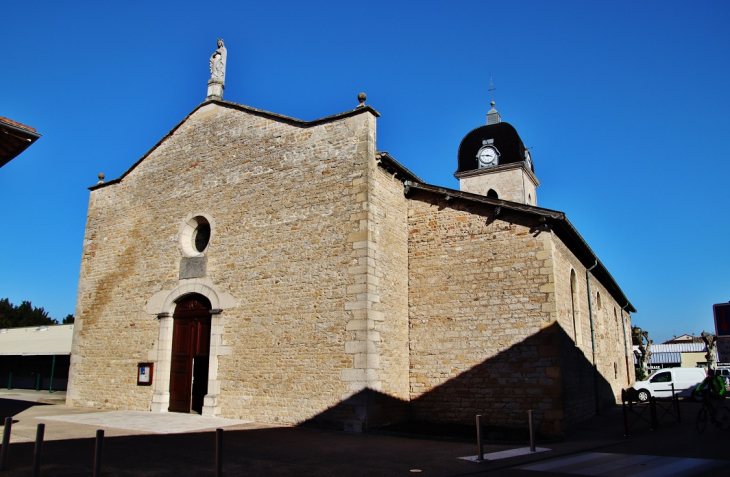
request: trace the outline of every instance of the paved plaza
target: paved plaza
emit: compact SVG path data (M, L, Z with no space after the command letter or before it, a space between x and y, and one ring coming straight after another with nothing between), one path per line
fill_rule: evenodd
M1 476L31 475L35 437L38 423L45 423L45 438L42 450L41 476L92 476L96 429L104 429L103 476L147 476L214 475L215 429L223 429L223 452L224 475L394 476L415 474L444 477L490 475L543 477L557 475L599 475L666 476L721 475L730 462L727 446L730 442L730 432L710 427L700 436L695 429L694 420L698 407L695 403L681 403L683 424L668 421L652 432L646 423L637 422L630 436L624 436L623 420L620 406L610 409L580 427L561 440L538 442L537 452L531 454L528 443L486 443L484 461L476 462L476 443L462 440L374 434L357 434L290 427L277 427L239 420L203 417L190 414L125 411L102 411L64 406L62 393L9 390L0 390L0 413L13 418L7 469Z

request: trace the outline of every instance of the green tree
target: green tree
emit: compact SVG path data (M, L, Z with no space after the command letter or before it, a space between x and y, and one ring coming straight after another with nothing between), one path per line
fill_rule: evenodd
M33 307L30 301L23 301L20 305L16 306L9 302L9 299L5 298L0 300L0 328L9 328L26 327L58 324L58 321L49 317L47 312L42 308Z
M14 313L14 307L9 301L6 297L5 299L0 300L0 328L11 328L13 323Z
M69 314L62 320L62 324L73 324L75 320L75 318L73 314Z

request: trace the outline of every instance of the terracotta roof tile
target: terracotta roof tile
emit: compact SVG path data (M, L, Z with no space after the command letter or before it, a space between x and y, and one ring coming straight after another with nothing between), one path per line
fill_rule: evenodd
M36 129L32 127L22 124L4 117L0 117L0 121L7 123L13 126L28 130L32 132L36 132Z

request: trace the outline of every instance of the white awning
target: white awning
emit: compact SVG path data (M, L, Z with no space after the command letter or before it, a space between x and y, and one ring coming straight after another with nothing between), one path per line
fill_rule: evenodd
M35 355L70 355L73 333L73 324L68 325L55 325L35 327L0 329L0 355L30 356Z

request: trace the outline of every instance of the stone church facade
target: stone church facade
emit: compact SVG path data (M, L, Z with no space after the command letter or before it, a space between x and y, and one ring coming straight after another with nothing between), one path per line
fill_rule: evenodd
M428 185L376 146L377 111L362 102L356 109L314 121L302 121L211 97L196 108L121 177L91 187L81 267L67 401L69 405L111 409L190 412L271 423L302 424L356 431L405 420L472 424L475 414L482 414L487 425L525 427L527 410L532 409L541 432L557 435L614 401L635 377L628 360L632 306L609 273L562 212L537 207L535 167L513 127L496 119L466 135L459 152L460 191ZM139 365L151 367L151 382L139 382Z

